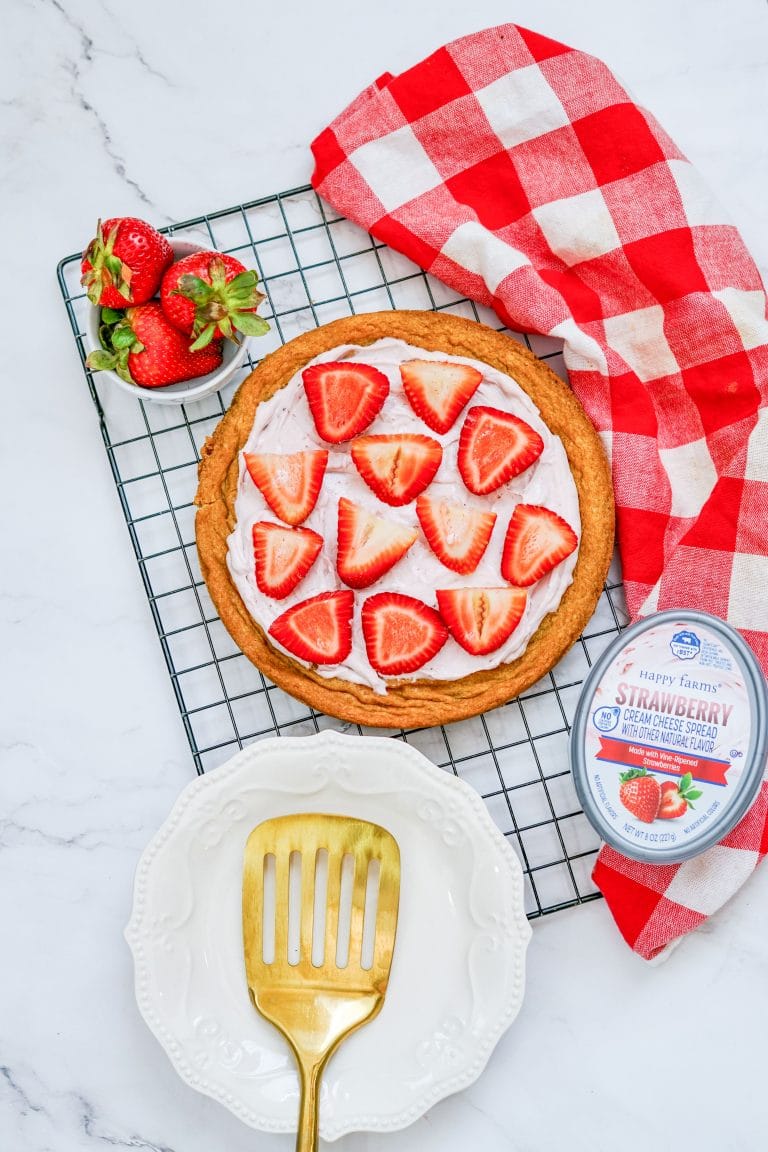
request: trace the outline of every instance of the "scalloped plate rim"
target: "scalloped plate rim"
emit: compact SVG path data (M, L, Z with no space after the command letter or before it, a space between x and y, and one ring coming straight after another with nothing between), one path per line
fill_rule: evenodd
M188 1086L218 1101L246 1124L256 1130L273 1133L296 1133L296 1121L280 1121L259 1114L253 1107L242 1107L233 1096L185 1069L163 1033L163 1026L140 987L149 981L140 922L154 855L207 793L223 789L234 776L255 757L260 758L275 751L286 752L292 745L337 746L385 746L388 753L408 759L412 768L442 789L453 791L463 804L469 807L488 836L488 852L496 851L512 872L510 881L515 893L514 918L517 931L510 949L510 965L520 968L519 990L513 990L502 1014L476 1047L474 1058L459 1074L445 1077L397 1114L353 1116L324 1123L321 1116L321 1138L329 1143L354 1131L391 1132L403 1129L424 1115L434 1104L474 1083L484 1070L497 1043L515 1019L523 1002L525 987L525 957L532 931L523 907L523 876L520 860L493 821L479 794L468 783L436 766L415 747L392 737L356 735L327 729L305 737L269 737L241 749L225 763L193 779L180 792L169 813L142 852L135 870L132 913L123 933L134 960L134 990L140 1014L166 1054L178 1075Z

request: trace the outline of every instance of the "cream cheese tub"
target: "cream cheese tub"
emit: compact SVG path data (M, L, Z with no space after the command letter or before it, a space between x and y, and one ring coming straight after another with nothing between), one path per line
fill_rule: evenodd
M570 755L575 787L586 816L605 841L629 858L662 864L682 861L706 850L721 839L736 825L753 801L762 779L766 760L768 701L765 679L754 655L737 631L710 614L691 610L670 610L650 616L627 628L603 653L584 683L571 734Z

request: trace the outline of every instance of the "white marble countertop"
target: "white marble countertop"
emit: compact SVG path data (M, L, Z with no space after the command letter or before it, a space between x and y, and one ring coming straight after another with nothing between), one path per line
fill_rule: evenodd
M55 262L90 237L97 215L137 214L161 224L307 182L311 168L308 141L366 84L384 70L398 72L458 34L511 19L598 55L614 68L702 171L736 220L765 275L768 270L766 111L768 104L768 6L757 0L652 0L628 7L604 0L522 0L513 8L499 0L403 0L213 6L104 0L9 0L3 12L0 124L3 237L4 417L0 430L3 479L2 651L0 884L0 1144L11 1152L80 1152L107 1147L165 1152L288 1151L290 1139L259 1135L181 1083L135 1009L129 953L122 938L137 855L194 771L55 281ZM475 1087L438 1105L410 1129L394 1136L347 1136L338 1148L395 1151L659 1149L747 1150L764 1148L767 867L729 905L658 968L646 967L621 942L602 901L534 923L526 1005Z

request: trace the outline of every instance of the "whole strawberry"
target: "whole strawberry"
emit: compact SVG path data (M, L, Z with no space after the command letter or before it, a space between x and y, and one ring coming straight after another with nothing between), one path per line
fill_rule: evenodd
M653 776L647 774L645 769L634 768L620 774L619 799L626 809L639 820L646 823L652 823L658 814L661 798L661 790L657 779Z
M173 254L169 241L150 225L139 219L127 217L98 222L96 237L91 241L83 255L81 282L86 289L88 298L93 305L122 310L130 304L143 304L156 293L165 270L172 262Z
M130 309L106 334L102 328L102 339L111 344L112 351L104 349L92 352L85 362L91 370L113 370L125 381L149 388L159 387L204 376L218 368L222 360L222 341L212 342L201 351L190 351L187 337L167 321L159 302L153 301Z
M269 331L268 323L255 313L264 296L257 288L258 276L254 270L248 270L232 256L211 251L190 254L172 265L164 275L161 288L161 303L167 318L181 331L194 336L193 349L204 348L212 339L229 338L239 343L238 333L257 336Z

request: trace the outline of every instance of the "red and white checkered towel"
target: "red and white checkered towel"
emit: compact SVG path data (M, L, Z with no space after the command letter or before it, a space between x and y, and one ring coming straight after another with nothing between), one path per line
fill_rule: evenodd
M466 296L493 308L509 328L561 337L572 387L600 432L612 460L620 548L628 605L633 618L670 607L704 608L737 626L768 669L768 328L765 293L757 267L699 176L652 116L634 102L602 61L514 25L504 25L456 40L399 76L384 75L367 89L314 141L314 186L335 208ZM650 959L715 911L738 888L768 849L768 781L755 805L733 833L709 852L680 866L661 867L630 862L608 847L602 849L593 873L628 944Z

